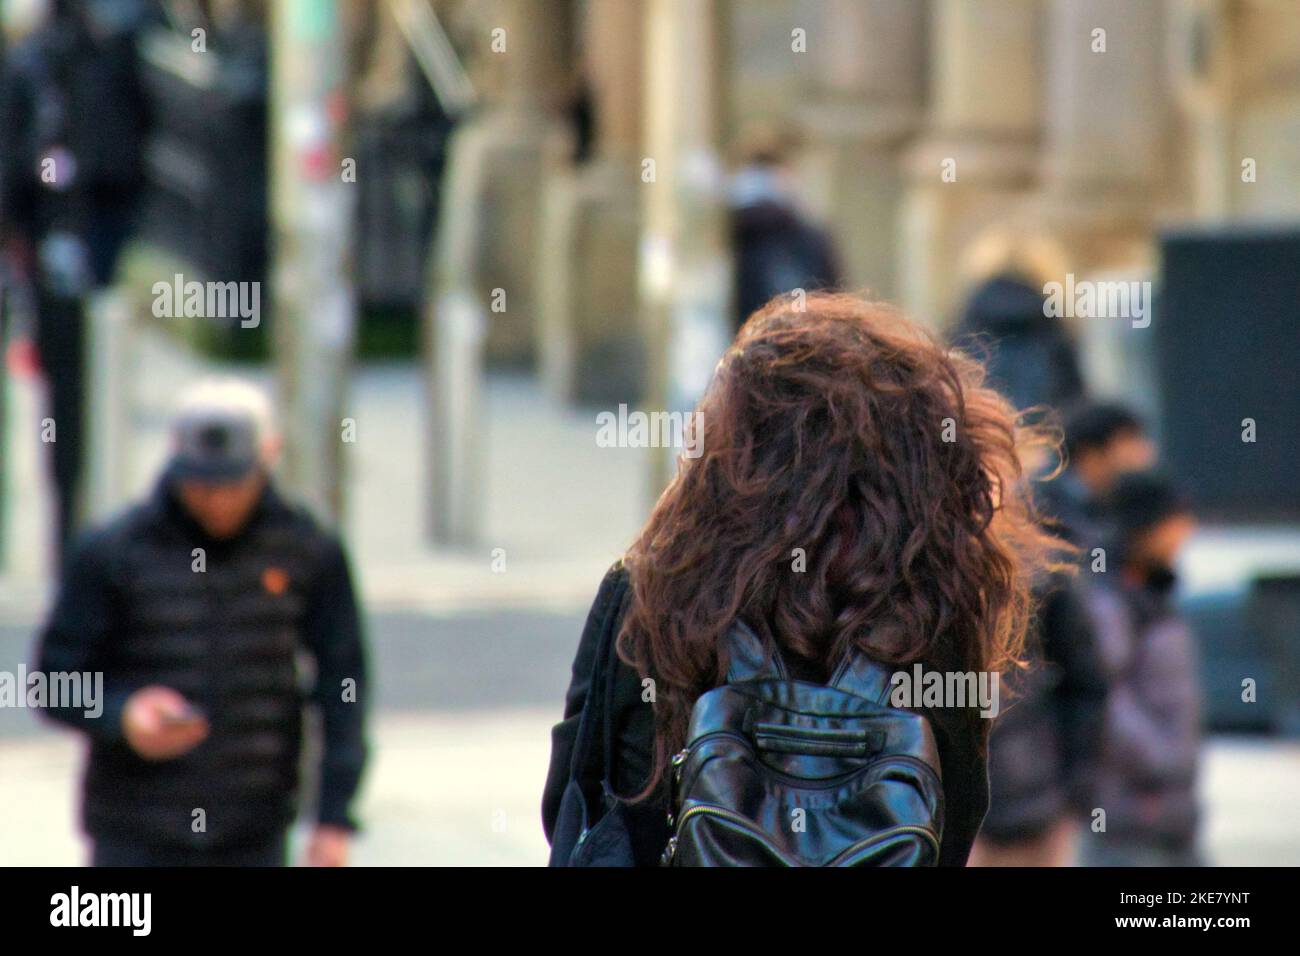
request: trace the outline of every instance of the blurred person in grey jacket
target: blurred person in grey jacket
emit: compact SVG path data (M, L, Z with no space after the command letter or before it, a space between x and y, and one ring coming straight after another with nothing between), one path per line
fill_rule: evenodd
M1201 738L1196 654L1189 628L1172 604L1177 557L1195 526L1188 503L1167 479L1149 470L1121 475L1105 502L1111 526L1107 573L1094 575L1096 586L1090 590L1090 607L1110 685L1096 805L1103 812L1084 835L1081 858L1087 866L1193 866L1202 863L1196 844L1198 813L1196 789Z

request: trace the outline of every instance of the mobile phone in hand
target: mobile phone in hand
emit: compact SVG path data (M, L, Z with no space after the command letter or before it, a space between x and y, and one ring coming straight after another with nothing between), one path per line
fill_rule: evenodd
M205 719L205 715L201 709L192 705L187 705L182 712L163 714L162 721L165 725L174 726L189 724L200 721Z

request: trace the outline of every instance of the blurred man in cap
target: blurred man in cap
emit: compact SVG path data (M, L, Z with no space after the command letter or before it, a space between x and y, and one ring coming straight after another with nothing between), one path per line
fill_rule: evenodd
M39 667L43 672L103 673L103 708L97 717L71 707L50 707L50 717L87 733L91 747L84 782L82 820L93 844L94 865L283 865L289 827L295 815L304 702L314 703L322 716L323 742L316 824L305 862L323 866L344 865L355 823L349 811L366 761L363 725L365 652L346 556L338 540L277 493L268 473L279 446L266 399L255 387L232 379L201 382L183 396L172 429L173 451L152 494L103 527L90 530L77 541L65 567L60 593L40 640Z

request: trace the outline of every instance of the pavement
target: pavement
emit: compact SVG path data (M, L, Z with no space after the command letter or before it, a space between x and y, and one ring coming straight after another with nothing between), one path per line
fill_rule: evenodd
M381 714L374 727L375 754L359 808L366 828L355 845L354 864L391 866L543 866L548 856L538 811L549 751L548 731L557 716L553 707L511 707L479 711ZM1300 746L1274 741L1216 738L1206 746L1202 790L1206 819L1204 842L1208 860L1220 866L1294 866L1300 863L1300 834L1295 821L1296 798L1300 791ZM81 747L72 734L44 734L0 741L4 778L0 785L0 865L78 865L88 853L76 831L74 787Z
M354 378L351 397L359 437L350 464L345 530L366 608L375 684L371 728L373 758L359 807L366 829L356 846L355 863L375 865L542 865L547 858L538 809L548 760L550 727L557 720L584 614L603 571L631 540L648 507L645 461L637 450L597 448L594 412L556 408L523 376L493 375L485 388L486 509L481 547L455 550L433 548L422 538L421 382L410 365L364 366ZM1206 848L1215 863L1300 864L1300 741L1214 738L1205 749ZM0 864L78 864L86 856L75 822L75 788L82 745L75 735L48 728L25 709L0 708ZM0 579L0 669L13 670L28 657L33 635L50 598L46 542L50 499L41 479L38 443L10 442L9 569ZM179 385L210 368L155 332L140 339L130 434L132 491L146 489L164 454L166 410ZM34 437L40 398L35 381L11 383L10 422ZM492 568L492 549L505 550L505 571Z

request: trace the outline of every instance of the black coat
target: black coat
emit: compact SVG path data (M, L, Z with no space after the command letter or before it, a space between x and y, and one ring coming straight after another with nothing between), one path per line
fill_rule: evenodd
M768 200L734 209L731 214L732 241L735 252L735 329L739 328L751 314L777 295L788 293L797 288L807 291L836 288L841 282L840 271L828 233L803 218L795 209L776 201Z
M88 733L91 745L84 783L83 822L87 832L164 848L213 849L259 842L285 829L295 813L303 705L313 701L322 713L324 739L318 820L350 828L349 808L364 765L365 660L358 616L345 557L338 541L268 487L247 526L232 540L212 540L183 509L163 481L148 500L79 539L65 570L59 597L39 642L38 665L44 672L103 672L103 712L95 717L78 708L50 708L49 717ZM151 684L172 687L205 712L212 733L191 752L172 760L145 761L126 743L120 721L130 693ZM300 667L303 652L315 664L316 680L305 685ZM343 681L356 680L355 703L344 698ZM204 809L206 829L194 832L194 810ZM197 571L195 549L201 549L206 570Z
M983 750L984 721L972 709L942 708L921 710L930 720L940 753L945 802L945 823L939 865L963 866L988 806L988 781ZM618 627L628 599L628 576L620 561L604 577L586 623L575 658L562 721L553 728L551 760L542 803L544 829L549 841L554 832L561 799L571 775L575 740L590 687L601 678L596 669L606 666L595 658L603 627ZM630 666L619 662L614 687L612 782L618 795L628 798L640 792L648 781L653 761L655 727L652 707L643 702L642 678ZM670 836L665 795L661 792L628 807L626 817L638 866L656 866Z
M1084 385L1074 345L1062 320L1044 314L1045 293L1012 276L997 276L976 289L969 299L956 336L956 344L987 356L989 384L1003 394L1020 410L1041 404L1058 409L1067 407L1084 397Z
M0 217L0 228L18 233L35 244L54 232L69 232L85 242L94 283L103 284L110 279L118 252L128 235L143 184L144 142L149 117L136 52L136 33L144 19L133 16L113 30L92 31L79 15L48 22L16 46L8 58L0 85ZM43 181L42 160L52 156L67 156L72 161L54 165L56 184Z
M1036 590L1039 609L1027 647L1030 668L1008 679L1003 711L995 721L989 743L990 808L984 822L984 834L995 841L1009 843L1036 838L1071 812L1082 817L1095 805L1094 783L1102 747L1107 685L1099 650L1079 581L1057 575Z

